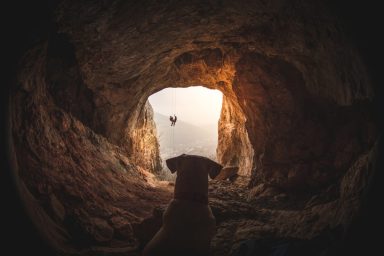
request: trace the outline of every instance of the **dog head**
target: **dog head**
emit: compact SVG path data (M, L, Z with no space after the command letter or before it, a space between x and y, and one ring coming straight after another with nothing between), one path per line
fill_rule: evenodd
M202 170L206 170L210 178L213 179L218 175L223 167L223 166L212 160L208 158L200 156L182 154L182 155L168 159L167 158L166 163L171 172L174 173L177 171L192 169Z

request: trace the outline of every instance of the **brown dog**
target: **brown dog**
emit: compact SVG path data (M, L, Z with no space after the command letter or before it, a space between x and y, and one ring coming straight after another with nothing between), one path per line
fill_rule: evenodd
M221 165L205 157L184 154L177 157L171 158L166 161L168 167L172 173L177 171L177 175L174 193L174 199L171 201L163 215L163 224L161 228L143 250L143 256L179 255L192 255L196 256L209 254L210 242L215 232L215 219L208 204L208 174L212 179L217 176L222 168Z

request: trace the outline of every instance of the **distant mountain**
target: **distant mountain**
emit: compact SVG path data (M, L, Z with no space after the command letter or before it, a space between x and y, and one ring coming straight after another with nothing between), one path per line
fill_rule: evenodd
M217 140L217 124L208 125L203 127L196 126L178 119L174 127L170 126L171 123L169 117L155 112L154 115L160 146L161 157L164 159L184 153L201 155L212 158L215 158L216 154Z

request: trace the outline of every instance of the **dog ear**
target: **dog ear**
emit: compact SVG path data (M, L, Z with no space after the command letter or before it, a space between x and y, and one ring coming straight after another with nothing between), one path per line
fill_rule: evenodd
M175 173L179 168L179 166L180 156L176 157L170 158L166 160L166 164L167 166L171 172L171 173Z
M210 166L211 165L208 173L210 178L213 179L219 174L223 167L223 166L219 164L214 161L211 160Z

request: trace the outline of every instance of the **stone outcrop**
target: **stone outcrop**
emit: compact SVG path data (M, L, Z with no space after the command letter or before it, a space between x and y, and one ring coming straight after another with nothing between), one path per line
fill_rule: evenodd
M219 126L218 131L219 137L217 151L217 156L218 162L225 166L238 166L239 168L238 174L244 176L250 176L253 166L253 160L254 154L253 149L248 137L248 133L245 125L246 119L243 112L236 102L224 96L223 100L221 113L219 121Z
M156 125L153 119L153 111L151 106L149 102L147 101L143 108L139 111L138 118L133 129L127 132L127 137L126 141L133 143L130 145L124 145L124 146L129 154L132 163L154 173L159 173L162 169L162 162L160 157L159 144L157 137Z
M11 121L16 175L22 196L36 223L58 251L68 254L82 253L86 255L138 254L159 223L160 211L171 197L173 186L156 180L153 174L160 166L151 109L147 102L149 95L169 86L180 87L200 85L223 92L224 100L219 127L218 158L222 164L238 166L240 176L235 182L215 181L211 182L211 205L219 225L212 247L214 255L226 255L247 238L275 237L315 237L328 227L346 229L360 209L360 202L371 176L378 130L371 109L372 89L369 77L357 51L343 33L343 28L320 1L309 2L276 0L272 1L174 1L165 4L155 1L67 1L63 0L55 12L55 26L50 37L25 53L16 85L11 96Z

